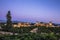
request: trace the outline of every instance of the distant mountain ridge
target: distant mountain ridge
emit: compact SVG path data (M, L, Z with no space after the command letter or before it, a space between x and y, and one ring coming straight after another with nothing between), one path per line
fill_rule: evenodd
M0 20L0 23L6 23L6 21L4 20ZM12 21L12 23L18 23L23 21ZM60 24L54 23L52 24L55 25L60 25Z
M3 20L0 20L0 22L5 23L7 21Z
M1 23L6 23L6 21L4 20L0 20ZM17 23L19 21L12 21L14 24L14 22Z
M6 23L6 21L4 20L0 20L0 23ZM23 21L12 21L12 23L18 23Z

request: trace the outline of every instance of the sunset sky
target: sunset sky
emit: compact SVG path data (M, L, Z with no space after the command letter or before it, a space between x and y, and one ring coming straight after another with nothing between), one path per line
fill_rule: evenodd
M12 19L12 20L17 21L30 22L34 22L38 21L42 22L40 21L44 22L48 22L51 21L55 23L60 23L60 0L0 0L0 20L6 20L6 15L9 10L11 11Z

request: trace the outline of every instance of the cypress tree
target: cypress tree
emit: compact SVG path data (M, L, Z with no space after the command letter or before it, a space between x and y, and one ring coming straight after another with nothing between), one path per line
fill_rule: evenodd
M9 10L6 16L7 20L6 24L8 25L6 25L7 29L10 29L12 27L12 23L11 18L12 20L11 13Z

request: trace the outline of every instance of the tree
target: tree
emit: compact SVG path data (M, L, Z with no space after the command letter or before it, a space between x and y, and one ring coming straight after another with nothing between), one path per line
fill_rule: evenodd
M10 29L12 27L12 23L11 18L12 20L11 13L9 10L6 16L7 20L6 24L8 25L6 25L7 29Z

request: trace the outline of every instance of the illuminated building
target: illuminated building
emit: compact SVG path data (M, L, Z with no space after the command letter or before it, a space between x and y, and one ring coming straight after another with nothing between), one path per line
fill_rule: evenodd
M49 22L49 27L53 27L53 26L52 22Z
M47 23L41 22L37 22L33 25L36 26L41 26L50 27L54 27L54 24L53 26L52 22Z
M23 22L19 22L19 23L12 25L15 27L27 27L31 26L30 23L25 22L27 23Z

